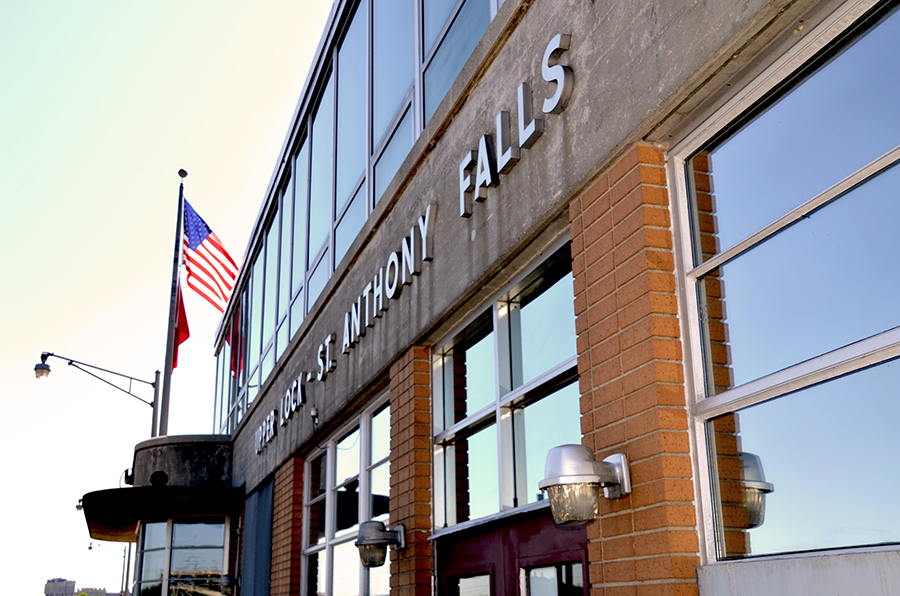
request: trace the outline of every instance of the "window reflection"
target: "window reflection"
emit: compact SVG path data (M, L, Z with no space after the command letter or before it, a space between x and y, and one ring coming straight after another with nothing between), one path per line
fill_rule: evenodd
M900 206L894 190L900 182L900 168L895 167L860 186L711 273L702 280L706 306L706 329L711 363L715 366L713 383L716 393L900 325L900 312L892 306L900 288L900 260L896 259L896 229L900 219Z
M458 578L453 578L449 580L449 592L451 596L491 596L491 583L489 574Z
M457 15L430 62L424 73L425 120L427 124L486 30L490 22L490 12L487 0L465 0Z
M390 122L395 115L413 82L415 68L414 63L413 36L414 28L412 0L374 0L373 7L373 143L377 147L385 133ZM426 13L432 2L425 2Z
M580 410L580 395L577 384L573 383L556 392L524 408L524 434L520 441L525 445L526 461L526 481L527 491L524 499L528 503L543 499L543 493L537 486L544 476L544 467L548 451L553 447L566 444L577 444L581 442Z
M312 139L310 180L309 236L307 253L312 260L319 251L330 234L332 215L332 187L333 143L334 85L331 77L323 92L312 128Z
M714 173L715 213L718 247L712 254L729 247L772 222L898 145L900 138L900 119L896 118L896 99L900 93L900 78L884 74L900 72L900 16L896 13L842 52L823 68L803 82L711 152ZM703 260L712 255L704 251Z
M407 110L377 162L374 169L375 187L375 202L378 202L402 164L412 145L411 110Z
M356 13L341 45L338 56L337 130L336 193L336 212L340 213L364 172L366 157L365 143L366 105L366 78L367 67L366 52L367 2L361 2L356 9Z
M528 569L527 574L527 596L584 596L584 583L582 563L565 563Z
M358 596L359 592L359 583L360 567L359 552L352 542L348 542L333 548L334 566L332 596Z
M886 446L895 434L894 422L900 414L900 363L895 360L712 420L719 472L720 513L726 536L724 548L727 557L736 557L858 545L900 542L900 520L894 513L900 482L900 462ZM766 494L764 524L749 530L741 455L748 452L760 456L766 481L774 486L774 492ZM840 491L822 489L828 486L857 487L851 499L841 496Z

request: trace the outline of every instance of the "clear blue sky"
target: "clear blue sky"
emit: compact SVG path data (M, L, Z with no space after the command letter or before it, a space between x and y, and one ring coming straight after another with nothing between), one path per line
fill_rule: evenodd
M0 469L3 477L0 504L5 516L0 544L0 570L5 592L21 596L41 594L46 579L61 577L76 581L76 587L120 589L123 546L113 543L91 544L83 516L74 506L85 492L118 486L122 471L131 466L134 444L149 437L150 408L51 358L52 375L38 383L32 370L45 350L150 380L163 363L180 167L189 171L184 194L240 261L332 3L328 1L214 2L205 0L140 2L35 0L0 2L0 245L3 251L0 302ZM188 291L185 300L192 337L183 345L173 383L169 435L211 432L214 374L213 341L219 313ZM135 392L151 397L150 389L136 386Z

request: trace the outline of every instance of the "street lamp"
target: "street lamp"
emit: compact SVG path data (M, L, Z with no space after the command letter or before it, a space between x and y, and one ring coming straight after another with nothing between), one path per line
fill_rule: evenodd
M78 369L95 378L127 394L152 407L151 437L157 437L157 412L160 372L155 371L155 380L151 382L82 362L49 352L42 352L40 358L41 362L36 365L34 369L36 378L39 379L48 377L51 370L47 360L50 356L67 361L68 365ZM154 390L154 397L152 403L136 395L131 392L131 385L133 381L150 385ZM129 379L129 385L127 390L82 367L86 367L106 373Z

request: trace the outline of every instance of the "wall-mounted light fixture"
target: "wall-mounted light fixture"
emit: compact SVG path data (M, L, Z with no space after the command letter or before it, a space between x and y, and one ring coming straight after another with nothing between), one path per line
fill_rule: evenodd
M607 499L621 498L631 493L631 480L626 456L620 453L609 456L601 462L595 461L590 450L582 445L561 445L550 449L547 456L545 468L545 477L537 486L549 496L552 515L555 522L560 525L584 525L595 519L599 512L600 488Z
M388 545L393 545L399 550L405 549L405 528L402 524L397 526L391 531L386 530L385 525L379 521L368 521L360 524L357 541L355 543L359 550L360 558L364 567L379 567L385 563Z

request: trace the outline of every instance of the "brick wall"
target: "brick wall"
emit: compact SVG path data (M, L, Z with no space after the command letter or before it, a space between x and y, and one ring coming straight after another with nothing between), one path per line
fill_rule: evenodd
M578 345L583 441L599 459L617 451L628 454L634 486L632 495L616 501L602 500L601 518L588 526L591 594L609 596L684 596L697 594L695 566L700 563L690 457L669 208L663 155L654 147L643 145L634 147L570 205L577 341Z
M431 524L431 473L432 468L431 375L430 353L427 348L413 347L393 364L390 372L391 434L390 525L404 524L406 531L407 548L401 552L391 549L391 596L431 596L432 546L429 540Z
M276 471L273 484L273 520L270 589L270 596L286 596L299 594L301 589L302 518L303 473L304 459L294 456Z

